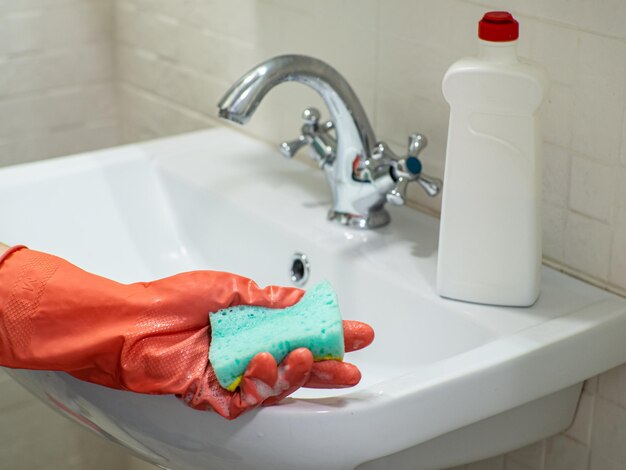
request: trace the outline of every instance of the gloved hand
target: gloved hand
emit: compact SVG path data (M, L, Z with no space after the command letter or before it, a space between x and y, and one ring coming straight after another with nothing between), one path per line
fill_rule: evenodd
M260 353L252 359L237 390L230 393L219 385L208 359L210 342L209 312L240 304L285 308L297 302L304 293L300 289L270 286L262 289L249 279L224 272L206 271L187 272L153 282L125 285L88 273L60 258L20 246L9 249L0 257L0 365L15 368L65 371L80 379L113 388L151 394L176 394L195 409L212 410L229 419L262 404L273 404L303 385L328 388L352 386L360 381L360 373L354 365L337 361L314 362L310 351L304 348L293 350L278 366L270 353ZM373 340L373 331L367 324L344 321L346 351L363 348Z

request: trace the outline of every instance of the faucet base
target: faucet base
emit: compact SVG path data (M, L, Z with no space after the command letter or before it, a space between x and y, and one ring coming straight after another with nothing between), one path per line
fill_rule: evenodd
M336 211L332 209L328 212L327 219L350 227L362 229L369 229L382 227L388 224L391 219L389 213L384 208L378 209L380 210L370 212L366 217L362 215Z

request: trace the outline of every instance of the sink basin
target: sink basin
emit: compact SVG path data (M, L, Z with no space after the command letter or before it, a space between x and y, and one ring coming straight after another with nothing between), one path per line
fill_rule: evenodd
M327 278L336 289L344 317L369 322L378 333L373 345L348 357L362 369L363 380L356 388L340 390L302 390L279 405L260 409L229 423L215 414L190 410L173 396L148 396L92 385L58 372L12 370L12 377L53 408L149 461L171 469L310 469L443 468L487 457L522 446L566 428L573 418L582 381L626 361L626 300L544 267L541 297L533 307L524 309L482 306L441 299L435 292L438 220L412 210L391 207L392 224L376 231L357 231L325 221L330 199L323 174L297 162L285 162L274 148L230 129L221 128L0 170L0 204L2 215L2 240L57 254L88 270L123 282L146 281L193 269L225 270L247 275L262 284L290 284L289 268L294 252L306 253L312 266L308 286Z

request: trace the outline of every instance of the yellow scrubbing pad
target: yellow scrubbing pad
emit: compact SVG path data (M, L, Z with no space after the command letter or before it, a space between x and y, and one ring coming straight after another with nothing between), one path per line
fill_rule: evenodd
M292 350L302 347L310 349L316 361L330 359L342 360L344 353L343 325L335 293L328 282L324 281L308 291L296 305L283 309L276 309L253 306L236 306L220 310L210 315L212 334L209 359L221 386L231 391L236 389L249 362L256 354L266 351L272 354L278 363Z

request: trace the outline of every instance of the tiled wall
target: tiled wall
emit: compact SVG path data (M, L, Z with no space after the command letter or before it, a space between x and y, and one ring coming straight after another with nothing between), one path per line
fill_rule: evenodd
M118 124L113 61L113 16L114 0L0 0L0 166L114 145L117 141Z
M618 292L626 293L626 3L619 0L386 0L180 0L0 0L0 165L112 145L118 140L133 141L218 125L215 105L228 86L252 65L280 53L310 54L333 64L356 89L380 139L403 151L409 134L417 129L429 137L429 146L423 155L427 172L442 177L448 110L439 88L443 73L454 60L474 51L475 22L487 8L510 9L521 22L520 54L545 68L553 81L542 111L544 135L544 252L546 261ZM464 467L468 470L626 470L626 369L625 365L588 382L573 427L565 433L516 452ZM95 468L86 459L101 455L112 460L109 468L124 468L124 457L100 450L109 445L83 434L30 399L0 376L0 462L12 451L18 463L10 468L34 468L73 455L57 468ZM324 108L314 92L297 84L284 84L268 95L245 131L272 142L295 137L300 126L301 109L311 104ZM47 452L39 463L29 461L40 457L16 453L22 433L31 433ZM415 188L411 199L437 212L440 200L428 200ZM49 429L63 429L63 439L52 440ZM45 425L27 426L35 418ZM79 448L87 449L86 455L73 453Z
M551 78L551 87L541 113L544 133L544 252L546 261L617 292L626 293L626 7L624 1L562 0L318 0L314 2L299 0L189 0L181 3L164 0L117 0L117 56L121 91L123 139L130 141L216 125L216 103L232 82L255 64L276 54L299 53L316 56L336 67L356 89L379 137L403 152L408 134L418 129L429 137L429 146L423 154L427 173L443 176L448 110L440 90L441 77L454 60L474 51L475 23L486 9L510 9L521 21L520 55L544 67ZM516 452L464 467L468 470L610 470L626 468L626 366L589 381L581 400L576 421L569 431ZM295 137L300 126L299 117L303 108L312 103L324 108L311 90L296 84L284 84L270 93L244 131L275 143ZM428 200L415 189L411 198L438 212L440 200Z

